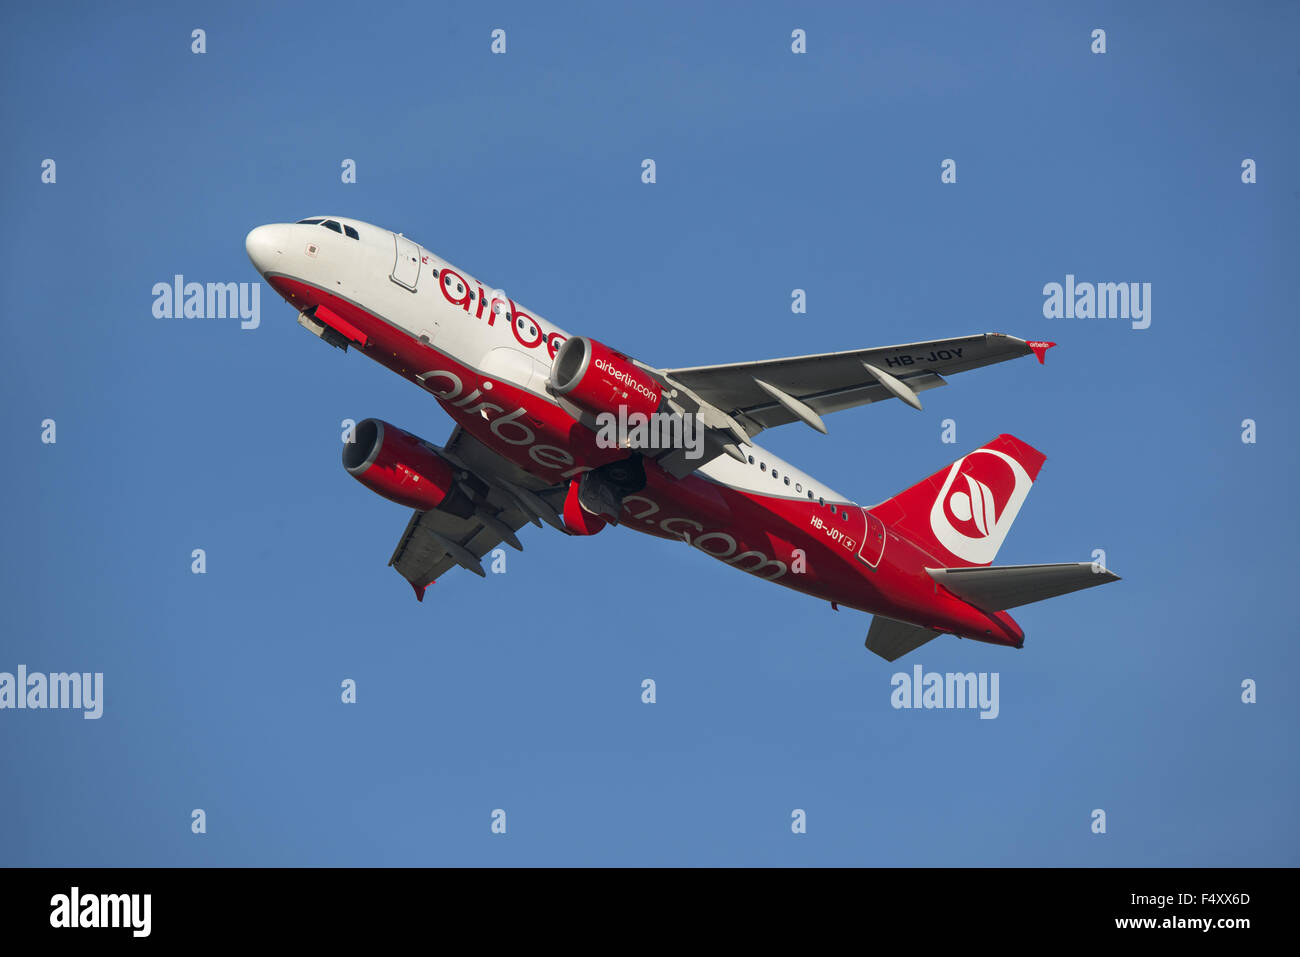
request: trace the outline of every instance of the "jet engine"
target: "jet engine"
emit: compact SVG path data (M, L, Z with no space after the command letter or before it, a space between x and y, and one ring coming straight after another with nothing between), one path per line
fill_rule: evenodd
M607 413L618 415L621 407L626 417L639 412L648 415L658 410L662 396L662 387L656 379L626 356L595 340L584 337L570 337L562 344L555 357L548 383L551 392L592 415Z
M350 474L369 489L394 502L418 510L440 509L463 516L473 513L473 507L467 494L457 486L455 467L442 458L427 442L401 429L377 419L370 418L356 424L351 442L345 443L342 456L343 465Z

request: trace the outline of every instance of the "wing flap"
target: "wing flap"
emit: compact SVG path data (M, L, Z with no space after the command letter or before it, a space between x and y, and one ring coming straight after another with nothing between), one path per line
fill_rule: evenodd
M472 496L475 512L461 516L438 510L414 511L389 562L412 586L420 601L429 584L458 565L485 578L480 559L503 542L522 550L516 532L535 518L519 496L537 497L547 493L544 484L486 447L457 426L441 453L463 471L462 477L474 476L481 484ZM524 485L543 486L536 491L522 491Z

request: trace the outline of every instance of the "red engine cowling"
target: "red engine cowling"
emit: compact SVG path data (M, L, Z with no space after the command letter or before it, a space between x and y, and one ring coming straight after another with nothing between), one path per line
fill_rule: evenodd
M662 395L662 388L657 380L634 364L628 357L594 340L584 337L570 337L562 344L556 355L549 379L551 391L591 414L611 413L618 415L621 406L626 409L625 416L639 413L649 415L658 409Z
M575 476L571 481L563 507L562 517L565 526L572 534L586 536L594 535L604 528L607 523L604 519L585 510L579 501L580 479Z
M392 425L376 419L366 419L356 425L352 442L344 445L342 460L347 471L369 489L399 504L419 510L427 510L447 505L465 495L456 487L454 468L419 438Z

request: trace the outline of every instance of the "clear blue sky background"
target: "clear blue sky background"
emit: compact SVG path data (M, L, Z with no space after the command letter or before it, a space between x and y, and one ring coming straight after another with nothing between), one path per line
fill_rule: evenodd
M1298 8L1293 3L926 5L367 5L308 4L7 5L0 19L4 198L0 401L7 439L1 669L104 671L105 714L97 723L66 712L0 711L0 864L1296 865L1296 453ZM150 310L156 281L255 281L242 241L254 224L339 212L403 231L556 323L666 367L735 361L992 331L1060 342L1042 369L1031 358L957 377L918 413L893 402L835 415L829 438L792 426L762 436L773 450L866 504L882 499L1005 430L1043 449L1049 460L998 561L1086 561L1100 547L1123 582L1019 610L1023 651L940 638L911 658L929 670L999 672L1002 715L891 709L890 666L861 647L870 620L730 570L687 548L614 529L588 541L530 528L503 577L448 573L420 605L386 562L409 514L361 488L339 465L340 420L375 415L441 442L451 421L425 394L376 365L313 340L265 288L260 329L242 332L236 320L156 320ZM1153 283L1153 324L1042 318L1042 288L1065 278ZM808 290L808 316L790 314L793 288ZM190 574L191 549L207 549L207 575ZM507 29L508 54L489 54L494 27ZM339 703L342 679L358 681L358 704ZM1242 158L1258 161L1258 184L1240 183ZM658 681L658 704L640 703L642 678ZM1108 53L1089 53L1092 28L1107 30ZM508 811L508 834L490 834L492 809ZM207 811L208 834L190 834L191 809ZM1107 810L1108 834L1090 833L1091 809ZM808 54L789 52L794 27L808 31ZM958 184L940 184L940 162L957 160ZM1258 681L1259 703L1240 703L1242 679ZM57 445L40 444L42 419L57 420ZM1241 443L1242 419L1258 421L1258 444ZM207 30L207 54L189 52L193 28ZM342 159L357 160L358 183L340 183ZM790 833L793 808L807 811L808 834ZM943 419L956 419L957 446L940 443ZM645 157L657 160L658 184L639 181ZM57 160L57 184L39 182L45 157Z

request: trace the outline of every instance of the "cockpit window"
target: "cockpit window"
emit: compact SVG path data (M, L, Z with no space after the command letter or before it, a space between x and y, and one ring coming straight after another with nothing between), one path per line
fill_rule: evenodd
M336 232L337 233L342 233L342 229L339 223L333 220L327 220L322 223L323 226Z
M346 236L353 239L359 239L359 236L356 230L351 226L344 224L344 231Z
M313 225L322 223L324 219L318 218L311 218L298 221L297 220L297 224L306 224Z

